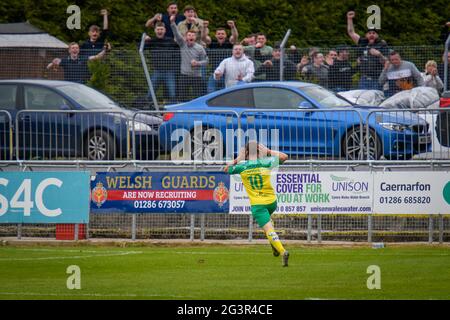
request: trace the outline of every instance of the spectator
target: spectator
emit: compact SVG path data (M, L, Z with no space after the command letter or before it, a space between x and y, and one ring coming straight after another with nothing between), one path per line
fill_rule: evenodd
M211 63L212 70L216 69L222 60L226 59L228 57L232 54L233 45L237 43L239 35L234 21L230 20L226 22L228 26L231 30L231 35L228 41L227 33L225 28L220 28L216 29L215 35L215 39L211 41L209 37L209 44L207 41L209 47L208 54L209 59ZM212 73L208 80L208 87L207 89L208 93L212 92L216 90L224 88L225 84L223 78L219 80L215 80L214 75Z
M267 60L261 64L254 74L257 76L260 74L266 74L266 81L280 81L280 76L281 54L281 50L279 45L276 45L272 52L272 60ZM296 72L296 65L288 59L285 59L284 64L284 80L295 80Z
M273 48L265 44L267 43L267 38L264 33L258 33L256 34L255 35L255 41L257 41L253 44L250 44L244 47L245 53L249 56L255 59L256 61L263 62L271 58ZM253 43L252 38L246 38L248 43ZM245 38L244 41L246 41Z
M167 8L167 13L164 14L158 13L153 17L147 21L145 26L148 28L154 28L156 23L159 22L163 22L166 30L166 34L165 37L173 39L174 37L173 33L170 26L170 16L175 15L175 23L178 24L186 19L184 15L179 15L178 12L178 7L177 3L172 1L168 3Z
M346 91L352 89L352 77L356 71L352 66L349 61L349 52L347 47L342 46L337 48L337 57L333 64L330 67L328 80L330 89L336 91Z
M109 44L106 44L104 49L99 53L97 55L91 56L80 55L80 48L78 43L73 42L69 44L68 52L69 50L69 56L63 59L55 58L47 67L47 69L52 69L57 70L58 65L62 67L64 71L64 80L74 82L85 84L90 78L90 73L88 67L88 61L98 60L103 58L110 49Z
M254 46L256 43L256 34L250 34L241 41L241 43L244 47L247 46Z
M337 57L337 52L334 50L329 50L325 57L325 65L327 65L329 67L333 65L335 60Z
M378 82L379 76L383 69L384 64L387 59L385 57L388 53L387 45L385 41L380 39L378 32L375 28L369 29L364 38L360 37L354 30L353 21L355 14L353 11L347 12L347 27L348 35L350 36L354 43L358 45L358 69L361 75L359 86L360 89L372 89L379 90L381 89Z
M307 80L318 84L326 88L328 87L328 78L329 70L328 66L324 65L324 57L322 53L316 52L313 55L312 64L308 64L302 68L301 73L305 76Z
M227 88L236 84L240 82L251 82L253 78L255 69L252 61L245 56L243 46L240 44L235 44L233 47L232 57L224 59L219 65L214 72L214 76L217 81L225 75L225 85Z
M267 41L267 38L264 33L256 33L256 44L244 47L245 54L254 62L255 68L257 70L263 62L272 58L272 54L273 48L270 46L266 45ZM255 78L255 81L261 81L265 80L265 74L261 74Z
M384 69L379 78L379 82L382 86L386 83L388 84L388 88L385 92L385 96L389 97L400 91L404 90L408 90L418 86L423 86L424 82L423 78L419 71L414 64L408 61L403 61L399 53L392 51L389 55L389 61L386 61Z
M254 56L255 60L262 62L263 62L271 58L273 49L272 47L267 45L267 38L265 34L263 33L258 33L256 39L256 43L254 46L255 50L254 51Z
M450 34L450 21L444 21L443 25L442 23L440 38L440 43L445 43L447 39Z
M425 72L421 74L424 80L424 86L429 87L435 88L439 93L443 90L444 85L441 79L438 74L437 64L435 60L431 60L426 63L425 68Z
M194 6L189 5L184 8L184 14L186 19L182 21L178 24L178 29L180 34L184 37L188 31L194 32L196 35L196 42L206 47L206 44L209 32L208 25L209 27L209 22L198 18Z
M438 69L439 75L443 82L444 81L445 83L445 72L444 74L445 68L445 52L444 55L443 54L442 59L443 63L439 64ZM448 87L443 90L450 90L450 50L449 50L447 58L448 62L448 66L447 68L448 72L447 73L448 77L447 82L448 80L447 86Z
M287 51L287 55L289 60L292 62L296 62L301 60L301 54L300 52L295 45L291 45Z
M103 16L103 31L96 25L90 26L88 34L90 38L84 42L80 47L81 53L87 56L94 56L98 54L103 50L108 33L109 27L108 16L108 12L105 8L100 11L100 15Z
M205 90L205 86L201 71L201 66L206 66L208 62L208 58L204 47L196 42L196 32L191 30L187 32L185 36L183 37L178 29L177 25L175 23L175 16L171 16L170 20L171 22L171 27L176 41L180 47L181 53L180 81L179 86L179 94L182 100L189 100L189 89L191 89L195 97L203 95Z
M310 64L312 64L313 59L313 55L320 52L319 48L315 47L311 47L308 52L308 55L304 55L301 59L299 63L297 65L297 70L300 74L301 73L304 67Z
M145 49L149 49L151 54L150 57L153 69L153 73L151 79L152 83L156 91L161 84L164 84L164 88L166 93L165 98L168 97L168 103L175 103L176 95L176 77L179 67L179 62L180 58L179 45L170 38L165 36L166 34L166 29L164 23L158 21L155 25L155 37L146 42Z

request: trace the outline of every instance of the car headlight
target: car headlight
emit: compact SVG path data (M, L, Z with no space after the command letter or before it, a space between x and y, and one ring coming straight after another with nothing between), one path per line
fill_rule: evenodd
M128 121L128 127L129 131L153 131L153 128L145 123L139 122Z
M408 127L409 126L397 123L381 122L383 123L379 123L379 125L386 129L394 131L398 131L401 132L405 131Z

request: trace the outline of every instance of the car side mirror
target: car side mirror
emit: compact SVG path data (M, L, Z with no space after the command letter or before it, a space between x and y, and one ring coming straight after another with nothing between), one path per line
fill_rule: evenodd
M299 109L312 109L314 108L312 104L308 101L302 101L298 106Z
M70 111L71 109L68 105L64 104L60 106L60 110L65 111Z

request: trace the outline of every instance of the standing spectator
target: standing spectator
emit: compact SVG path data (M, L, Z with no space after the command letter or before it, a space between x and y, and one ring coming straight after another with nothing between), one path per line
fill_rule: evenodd
M160 22L157 22L154 29L156 37L146 42L145 49L149 49L151 53L150 57L153 69L153 73L151 79L156 91L161 84L164 84L164 88L167 93L165 99L168 95L168 103L175 103L176 95L176 77L179 67L179 62L180 58L179 45L170 38L165 36L166 34L166 29L164 23Z
M300 74L301 73L304 67L310 64L312 64L313 60L313 55L320 52L319 48L315 47L311 47L308 51L308 55L303 55L300 61L297 65L297 70Z
M260 74L266 74L266 81L280 81L281 52L280 46L276 45L272 52L272 60L267 60L261 64L259 68L255 71L255 76L258 76ZM284 64L284 80L295 80L296 72L296 65L288 59L285 59Z
M424 80L424 86L429 87L435 88L438 92L439 94L443 89L444 85L441 79L438 74L437 64L435 60L431 60L426 63L425 67L425 71L422 75Z
M159 22L165 23L164 24L166 31L166 35L164 36L173 39L174 37L173 33L170 26L170 17L174 15L175 17L175 23L178 24L186 19L184 15L179 15L178 12L178 6L176 2L173 1L168 3L167 8L167 13L164 14L158 13L153 17L147 21L145 26L148 28L154 28L156 23Z
M243 48L247 56L253 61L255 65L255 69L258 69L263 62L272 59L272 54L273 48L267 45L267 38L265 34L260 32L256 34L256 41L255 45L247 46ZM255 81L261 81L265 80L265 74L261 74L255 78Z
M109 44L106 44L104 49L96 55L90 56L80 55L80 48L78 43L73 42L69 44L68 52L69 50L69 56L63 59L55 58L47 67L47 69L52 69L56 70L58 66L62 67L64 71L64 79L68 81L85 84L90 78L90 73L88 67L88 61L92 61L102 59L110 48Z
M445 68L445 52L441 60L443 61L440 65L439 63L438 69L439 75L443 82L444 80L445 82L445 72L444 74ZM444 91L449 90L450 90L450 49L447 57L448 63L447 71L448 69L447 75L448 73L448 80L447 78L448 83L447 84L447 88L444 88Z
M332 49L333 50L329 50L325 57L325 65L327 65L329 67L333 65L335 60L337 57L337 53L336 51Z
M322 53L316 52L313 55L312 64L306 65L300 72L305 76L307 80L318 84L326 88L328 87L328 80L329 70L328 66L324 65L324 57Z
M194 32L196 35L196 42L206 47L206 42L208 37L209 31L208 27L210 22L198 18L195 8L191 5L187 5L184 9L184 16L187 18L178 24L178 29L180 34L184 37L188 31Z
M378 32L375 28L369 29L364 38L361 37L355 32L353 24L353 19L355 16L355 12L351 11L347 13L347 28L348 34L356 45L357 44L359 48L358 53L358 66L361 76L359 86L360 89L372 89L379 90L381 89L378 82L379 76L383 69L384 64L387 59L385 57L388 53L388 48L386 42L380 39Z
M175 37L175 40L180 47L181 59L181 64L180 71L181 71L179 87L181 99L185 100L189 100L189 89L191 89L195 97L199 97L205 93L205 85L204 80L202 77L201 66L206 66L208 62L208 58L205 49L201 45L196 42L196 31L188 31L184 37L181 35L175 22L175 16L171 16L170 20L171 22L171 27Z
M256 43L254 46L255 50L254 51L254 56L255 60L262 62L263 62L271 58L273 49L272 47L267 45L267 38L265 34L263 33L258 33L256 39Z
M105 8L100 11L100 15L103 16L103 31L96 25L90 26L88 34L90 38L84 42L80 47L81 53L87 56L93 56L99 54L103 50L108 33L109 27L108 16L108 12Z
M256 43L256 34L250 34L241 41L241 43L244 47L247 46L254 46Z
M291 45L288 50L287 53L288 58L290 61L295 63L296 62L300 61L302 56L300 52L295 45Z
M238 32L234 21L230 20L227 24L231 30L231 35L228 41L227 34L225 28L220 28L216 29L215 36L214 40L209 39L208 48L208 55L211 65L213 71L217 68L221 61L228 57L232 54L233 45L238 42ZM215 80L214 75L212 73L208 80L208 93L224 88L225 84L223 78L219 80Z
M419 71L413 63L408 61L403 61L399 53L392 51L389 55L389 61L386 61L384 69L379 78L379 81L382 86L386 83L388 83L388 88L384 96L389 97L400 91L404 90L408 90L418 86L423 86L424 82L423 78Z
M245 53L249 56L255 59L256 61L263 62L271 58L273 48L267 45L267 38L264 33L257 33L254 38L256 43L250 44L244 47ZM250 37L243 40L247 42L253 43L251 35Z
M352 89L352 77L356 71L352 66L349 61L349 52L347 47L342 46L337 48L337 57L333 64L330 67L328 80L330 89L336 91L346 91Z
M218 80L224 76L225 76L225 85L227 88L236 84L239 82L251 82L253 78L254 74L254 65L252 61L245 56L243 46L240 44L235 44L233 47L232 57L224 59L219 65L214 72L215 79Z

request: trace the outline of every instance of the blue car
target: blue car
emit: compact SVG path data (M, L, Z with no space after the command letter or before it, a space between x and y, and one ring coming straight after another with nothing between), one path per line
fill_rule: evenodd
M214 160L229 159L235 156L240 146L252 137L271 147L289 154L291 158L304 159L316 158L357 160L386 158L393 159L409 159L415 154L428 150L431 145L431 139L428 133L428 123L417 115L410 111L396 112L378 108L355 105L336 94L312 83L287 82L262 82L239 85L218 91L182 104L167 106L159 132L160 147L174 159Z
M63 81L37 80L0 80L0 160L9 160L14 158L39 160L54 159L62 160L71 159L105 160L126 159L135 155L139 159L154 159L159 155L158 130L162 120L158 117L140 114L132 122L134 112L120 106L104 94L85 85ZM137 150L132 150L133 144Z

